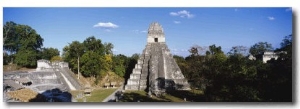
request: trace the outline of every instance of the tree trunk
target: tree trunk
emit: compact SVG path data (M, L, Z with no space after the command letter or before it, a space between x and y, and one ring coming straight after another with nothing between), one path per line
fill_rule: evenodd
M78 57L78 78L79 80L80 73L79 70L80 72L79 65L79 55Z
M9 63L13 64L14 63L13 60L14 62L13 51L10 51L10 55L9 55L11 59L11 62ZM8 54L8 53L7 52L7 54Z

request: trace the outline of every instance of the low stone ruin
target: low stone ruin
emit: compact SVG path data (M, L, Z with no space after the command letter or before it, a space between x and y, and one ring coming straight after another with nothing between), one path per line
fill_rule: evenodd
M57 101L65 101L70 102L71 98L68 92L69 91L73 88L73 90L81 90L81 87L77 80L75 79L71 76L71 72L68 67L68 63L64 62L51 62L47 60L38 60L37 63L37 67L36 71L16 71L9 73L4 73L3 77L4 81L4 100L10 102L16 102L10 99L12 98L11 94L13 94L16 98L18 94L14 94L23 91L18 91L24 89L28 89L46 97L46 101L52 102ZM67 80L72 86L74 87L71 87L68 83L67 85ZM19 100L24 101L21 96ZM10 96L6 95L11 92ZM14 99L17 100L19 99Z
M55 68L69 68L68 63L66 62L57 61L51 62L48 60L42 59L37 61L37 66L36 70L39 71L43 70L47 70Z

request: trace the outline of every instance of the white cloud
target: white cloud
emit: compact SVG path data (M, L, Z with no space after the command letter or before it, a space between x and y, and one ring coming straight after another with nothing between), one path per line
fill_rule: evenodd
M142 30L133 30L131 31L137 34L140 33L147 33L147 31L146 30L140 31Z
M173 16L177 16L178 14L174 12L171 12L170 15Z
M106 22L100 22L96 24L92 27L97 27L109 29L107 28L118 28L119 26L110 22L104 23Z
M275 20L275 17L269 16L268 19L272 21L273 20Z
M291 6L290 8L285 9L286 12L291 11L292 11L292 10Z
M175 24L180 24L182 22L178 21L174 21Z
M189 11L183 10L182 11L174 12L170 12L170 15L173 16L178 16L184 18L188 17L186 18L192 18L196 15L191 14Z

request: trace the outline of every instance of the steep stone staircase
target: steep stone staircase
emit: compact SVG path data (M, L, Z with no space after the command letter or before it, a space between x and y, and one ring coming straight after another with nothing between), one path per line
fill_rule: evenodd
M190 86L187 81L184 77L174 58L172 56L170 52L170 51L165 43L148 43L143 51L143 52L134 68L130 77L128 80L127 85L125 85L125 90L145 90L147 89L153 93L161 93L166 91L164 90L190 90Z

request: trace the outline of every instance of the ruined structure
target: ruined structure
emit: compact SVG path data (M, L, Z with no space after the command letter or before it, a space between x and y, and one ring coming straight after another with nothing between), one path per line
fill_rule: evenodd
M270 60L272 59L277 60L279 58L280 54L287 54L287 52L285 51L273 52L275 51L266 51L262 53L255 56L254 56L250 54L250 57L249 55L248 59L253 60L260 60L264 63L266 63Z
M36 70L38 71L47 70L51 69L49 70L56 68L69 68L68 63L66 62L57 61L51 62L49 60L41 59L42 60L38 60L37 62L37 66Z
M132 72L132 73L125 86L125 90L142 90L149 91L149 93L154 93L155 95L159 95L163 93L168 90L190 90L190 87L187 81L183 75L181 71L167 46L165 42L165 37L162 26L159 23L155 22L150 24L148 31L147 43L146 47L143 51L142 56L141 54L136 65Z
M278 52L270 51L265 51L262 56L262 59L263 63L268 63L266 62L272 59L278 60L277 59L279 58L280 54L287 54L287 52L283 51Z
M69 70L68 63L64 62L51 62L48 60L38 60L37 63L37 67L36 71L20 71L8 72L3 74L4 98L4 101L11 102L21 101L19 100L14 100L14 97L19 98L24 96L15 96L13 97L6 94L11 93L17 93L22 92L22 89L30 89L32 92L40 94L46 97L46 101L52 102L56 101L71 102L71 97L69 93L67 93L68 91L73 90L81 90L82 88L80 84L77 80L77 79L72 76L72 72Z

